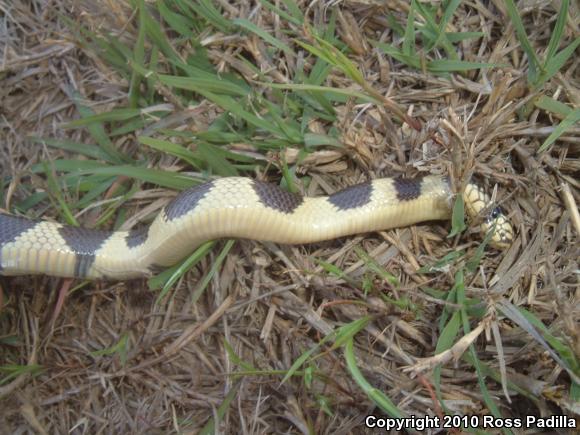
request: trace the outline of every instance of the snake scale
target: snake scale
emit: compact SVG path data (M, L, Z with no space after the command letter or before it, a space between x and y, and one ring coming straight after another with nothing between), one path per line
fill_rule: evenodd
M229 177L214 180L182 192L164 207L149 226L138 230L124 231L102 231L69 226L47 221L35 221L7 214L0 214L0 275L46 274L52 276L97 279L101 278L118 280L150 275L161 267L171 266L189 254L204 241L222 238L242 238L290 244L310 243L355 234L411 225L422 221L450 219L454 197L447 177L427 176L422 178L383 178L352 186L326 197L304 197L284 190L275 185L239 177ZM491 231L490 244L501 249L510 245L513 237L512 226L500 208L492 206L489 196L476 184L468 183L462 194L468 215L473 219L482 213L480 228L485 233Z

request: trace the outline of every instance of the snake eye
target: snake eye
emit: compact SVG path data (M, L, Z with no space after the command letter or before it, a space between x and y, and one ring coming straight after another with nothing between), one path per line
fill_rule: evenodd
M497 219L502 213L502 209L499 207L495 207L491 212L488 217L488 222Z

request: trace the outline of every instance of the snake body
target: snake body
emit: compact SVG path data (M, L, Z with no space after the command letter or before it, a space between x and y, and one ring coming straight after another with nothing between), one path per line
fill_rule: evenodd
M80 228L47 221L35 221L7 214L0 214L0 275L43 274L62 277L124 279L149 275L160 267L171 266L189 254L204 241L222 238L242 238L290 244L308 243L332 239L343 236L410 225L423 221L447 219L451 216L453 197L448 179L444 177L428 176L414 179L385 178L355 185L326 197L306 197L286 191L274 185L240 177L232 177L217 179L182 192L163 208L154 221L146 228L129 231L105 231ZM510 245L513 235L512 227L503 213L497 208L490 207L490 197L476 184L468 184L462 194L467 212L472 218L485 211L481 226L482 231L491 231L491 243L500 249Z

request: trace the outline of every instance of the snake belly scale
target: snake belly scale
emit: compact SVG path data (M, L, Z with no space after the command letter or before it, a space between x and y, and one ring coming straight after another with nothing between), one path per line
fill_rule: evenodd
M171 266L189 254L204 241L222 238L241 238L290 244L310 243L355 234L406 226L425 221L447 219L451 216L453 196L447 177L427 176L413 179L384 178L349 187L332 195L323 197L304 197L286 191L274 185L240 177L229 177L214 180L182 192L162 209L154 221L146 228L129 231L105 231L80 228L47 221L34 221L6 214L0 214L0 275L43 274L62 277L124 279L149 275L160 267ZM512 227L500 209L491 207L490 199L479 186L469 183L463 193L467 212L472 218L485 211L481 231L491 231L491 243L500 249L510 245L513 235Z

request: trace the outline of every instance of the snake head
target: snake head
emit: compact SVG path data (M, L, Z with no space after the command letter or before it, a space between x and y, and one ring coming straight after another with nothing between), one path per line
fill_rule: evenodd
M471 219L481 222L480 229L484 236L490 233L490 245L497 249L505 249L512 245L514 237L514 230L509 220L501 207L495 206L489 195L479 186L473 183L468 183L463 193L463 197L467 213Z
M490 245L498 249L505 249L512 245L514 234L513 227L501 207L497 206L492 209L481 225L481 231L485 234L491 233Z

